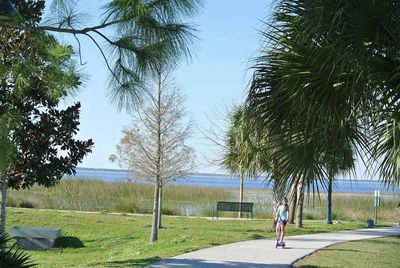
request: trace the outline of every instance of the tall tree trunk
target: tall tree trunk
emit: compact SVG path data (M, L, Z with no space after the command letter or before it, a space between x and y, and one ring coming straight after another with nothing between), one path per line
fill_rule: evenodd
M7 186L7 182L4 176L0 175L1 193L1 201L0 220L0 235L4 235L5 234L6 218L6 204Z
M160 185L159 190L159 195L158 212L158 227L159 229L162 228L162 197L163 189L163 185Z
M152 225L152 229L150 239L150 243L155 243L158 239L158 222L159 218L158 216L160 212L159 201L160 188L162 183L161 178L161 163L162 159L161 128L161 94L162 88L161 75L159 72L160 79L158 80L157 99L157 113L156 118L157 116L156 141L157 152L156 161L156 173L154 195L153 214Z
M240 172L240 181L239 198L239 202L243 203L243 191L244 179L243 172ZM238 218L241 218L242 217L241 206L242 205L239 205L239 209Z
M296 228L302 228L302 222L304 198L304 178L305 177L301 176L298 183L297 188L297 205L296 224Z
M5 230L6 226L6 204L7 186L8 188L7 182L4 176L0 174L0 178L1 196L1 200L0 219L0 234L1 236L6 234ZM3 243L5 244L0 245L1 251L2 252L6 252L7 248L7 243Z
M150 244L155 243L158 239L158 219L159 199L159 189L160 185L159 183L155 183L154 193L153 206L153 211L152 224L150 240L149 242Z
M326 223L328 224L332 224L332 192L333 176L331 171L329 171L328 180L327 200L326 217Z
M289 214L288 223L290 224L294 224L295 216L297 201L297 183L296 183L292 185L290 193L290 199Z

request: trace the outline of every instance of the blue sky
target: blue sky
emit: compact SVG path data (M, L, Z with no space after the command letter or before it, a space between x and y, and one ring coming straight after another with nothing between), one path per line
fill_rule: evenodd
M198 153L198 172L222 172L216 166L210 165L209 161L217 157L216 146L205 142L197 128L204 129L210 125L210 121L219 122L221 116L215 111L224 111L224 107L233 102L242 102L246 94L246 87L249 81L249 61L256 53L261 44L258 30L263 30L264 26L262 22L270 13L272 1L266 0L209 0L204 2L204 7L201 11L191 22L197 26L199 39L198 48L191 63L183 63L174 74L176 83L187 97L187 109L196 126L190 143ZM117 164L108 162L108 157L115 152L115 145L120 141L122 128L130 124L130 117L123 112L118 113L117 109L107 100L107 80L108 74L105 64L96 48L87 40L83 39L83 61L88 62L84 67L83 72L87 78L85 84L74 98L69 98L67 102L80 101L82 106L81 111L81 124L78 138L83 139L93 138L95 145L92 153L85 158L79 167L102 168L120 168ZM99 11L93 2L82 1L82 8L86 10L92 10L92 16L96 16Z

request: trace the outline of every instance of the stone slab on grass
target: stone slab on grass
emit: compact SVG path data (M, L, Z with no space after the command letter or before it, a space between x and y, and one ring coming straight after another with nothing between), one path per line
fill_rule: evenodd
M52 248L54 244L55 239L61 236L61 228L32 227L24 226L17 226L10 228L8 232L10 236L16 239L17 243L21 248L35 250L42 250Z

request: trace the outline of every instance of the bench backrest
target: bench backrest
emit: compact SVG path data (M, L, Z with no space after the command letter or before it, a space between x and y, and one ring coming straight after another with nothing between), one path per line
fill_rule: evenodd
M241 202L243 203L237 202L232 202L218 201L217 204L217 210L220 211L233 211L252 212L253 210L253 203L247 202Z

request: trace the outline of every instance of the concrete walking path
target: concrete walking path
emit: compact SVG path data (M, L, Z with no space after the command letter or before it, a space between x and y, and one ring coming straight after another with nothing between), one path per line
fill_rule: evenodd
M217 268L240 267L252 268L271 267L291 267L292 263L320 249L337 243L388 236L400 235L400 227L387 227L385 228L375 228L356 230L293 236L286 237L285 240L287 246L283 249L279 248L275 249L276 239L265 239L246 241L217 246L204 249L180 255L172 258L164 259L147 266L149 268L175 268L179 267L210 268L214 267Z

